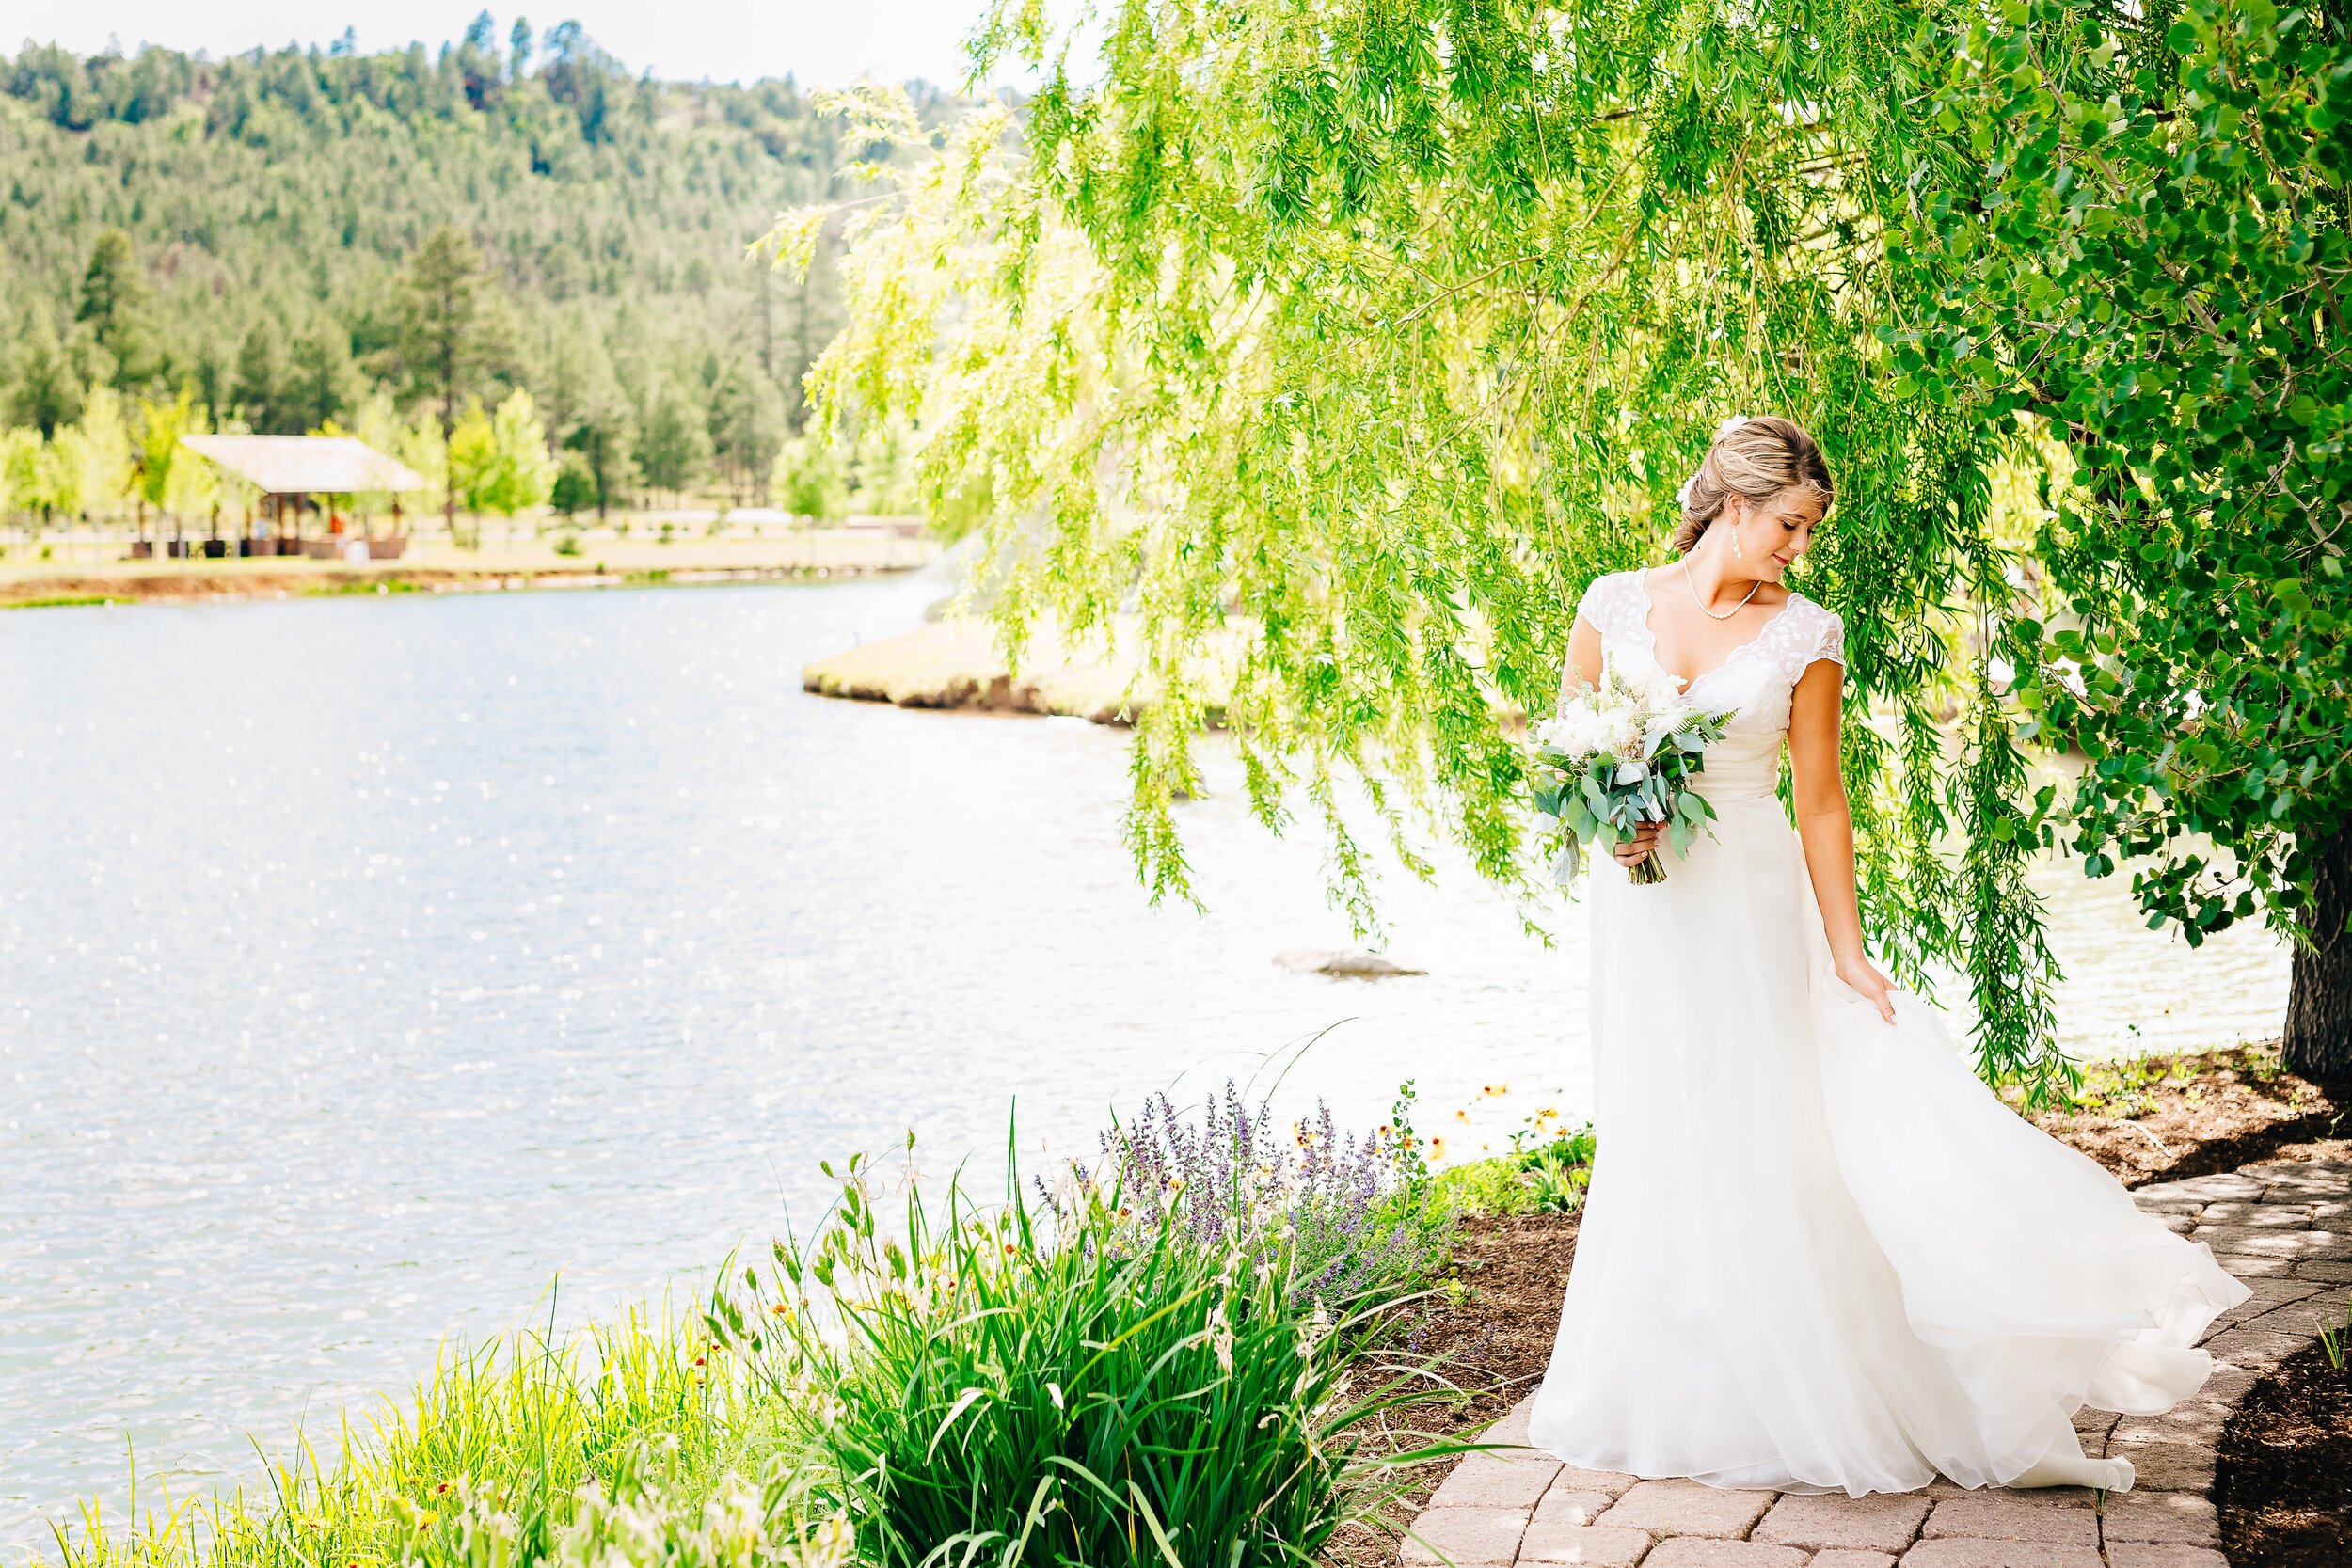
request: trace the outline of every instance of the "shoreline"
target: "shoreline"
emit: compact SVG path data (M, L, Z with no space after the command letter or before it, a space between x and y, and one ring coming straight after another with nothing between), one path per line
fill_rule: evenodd
M1122 619L1108 649L1073 649L1049 626L1038 626L1017 671L1001 656L994 624L983 618L930 621L912 629L874 639L803 666L802 689L812 695L930 710L1082 718L1104 726L1128 727L1150 698L1136 689L1138 668L1131 624ZM1205 652L1209 669L1202 720L1210 730L1222 729L1239 650L1237 640L1229 635L1212 639Z
M782 539L678 542L597 541L576 555L560 554L542 543L462 552L436 542L397 560L354 562L267 557L182 561L112 561L86 565L29 562L0 568L0 610L112 604L193 604L395 593L485 593L823 580L887 576L919 570L936 559L930 541L845 530L805 532Z

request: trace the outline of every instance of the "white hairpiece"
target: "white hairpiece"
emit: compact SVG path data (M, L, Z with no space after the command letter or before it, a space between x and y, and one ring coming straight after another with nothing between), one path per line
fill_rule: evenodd
M1719 440L1746 424L1749 420L1748 416L1735 415L1721 421L1714 434L1714 439Z
M1676 493L1677 504L1687 509L1691 491L1697 476L1694 474L1685 480Z

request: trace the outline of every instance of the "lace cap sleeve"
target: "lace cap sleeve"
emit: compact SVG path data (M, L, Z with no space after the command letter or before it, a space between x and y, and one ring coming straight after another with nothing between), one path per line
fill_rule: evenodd
M1825 609L1820 608L1814 643L1807 661L1832 660L1843 667L1846 663L1842 617Z
M1614 599L1613 574L1603 574L1593 578L1579 600L1576 610L1576 618L1582 620L1598 631L1605 633L1611 628L1610 610Z
M1605 647L1615 637L1614 610L1619 598L1617 591L1618 574L1604 574L1592 579L1578 601L1574 618L1588 625L1603 638ZM1564 703L1581 682L1573 657L1564 659L1560 687L1561 699Z

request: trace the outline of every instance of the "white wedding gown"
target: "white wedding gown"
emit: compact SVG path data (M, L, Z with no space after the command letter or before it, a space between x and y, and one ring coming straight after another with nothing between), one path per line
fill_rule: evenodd
M1793 687L1814 659L1843 661L1843 625L1821 606L1793 594L1759 634L1689 689L1702 707L1738 711L1697 784L1720 817L1656 886L1634 885L1607 859L1588 873L1597 1159L1550 1365L1533 1409L1531 1442L1584 1467L1743 1487L1854 1494L1917 1489L1940 1474L1964 1486L2007 1484L2051 1457L2081 1455L2070 1417L2080 1407L2153 1414L2196 1392L2211 1365L2196 1345L2214 1318L2249 1294L2210 1254L2141 1212L2106 1170L2026 1123L1981 1085L1926 1003L1899 992L1894 1025L1835 975L1802 847L1774 793ZM1644 578L1629 572L1597 578L1579 606L1613 664L1656 666Z

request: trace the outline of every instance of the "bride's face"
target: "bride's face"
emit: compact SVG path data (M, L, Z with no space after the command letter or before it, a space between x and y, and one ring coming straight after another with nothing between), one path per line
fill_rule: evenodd
M1740 575L1776 583L1781 581L1787 570L1804 555L1826 510L1821 498L1810 490L1795 489L1783 492L1765 502L1756 503L1736 495L1726 500L1724 521L1731 523L1738 547L1736 552L1727 551Z

